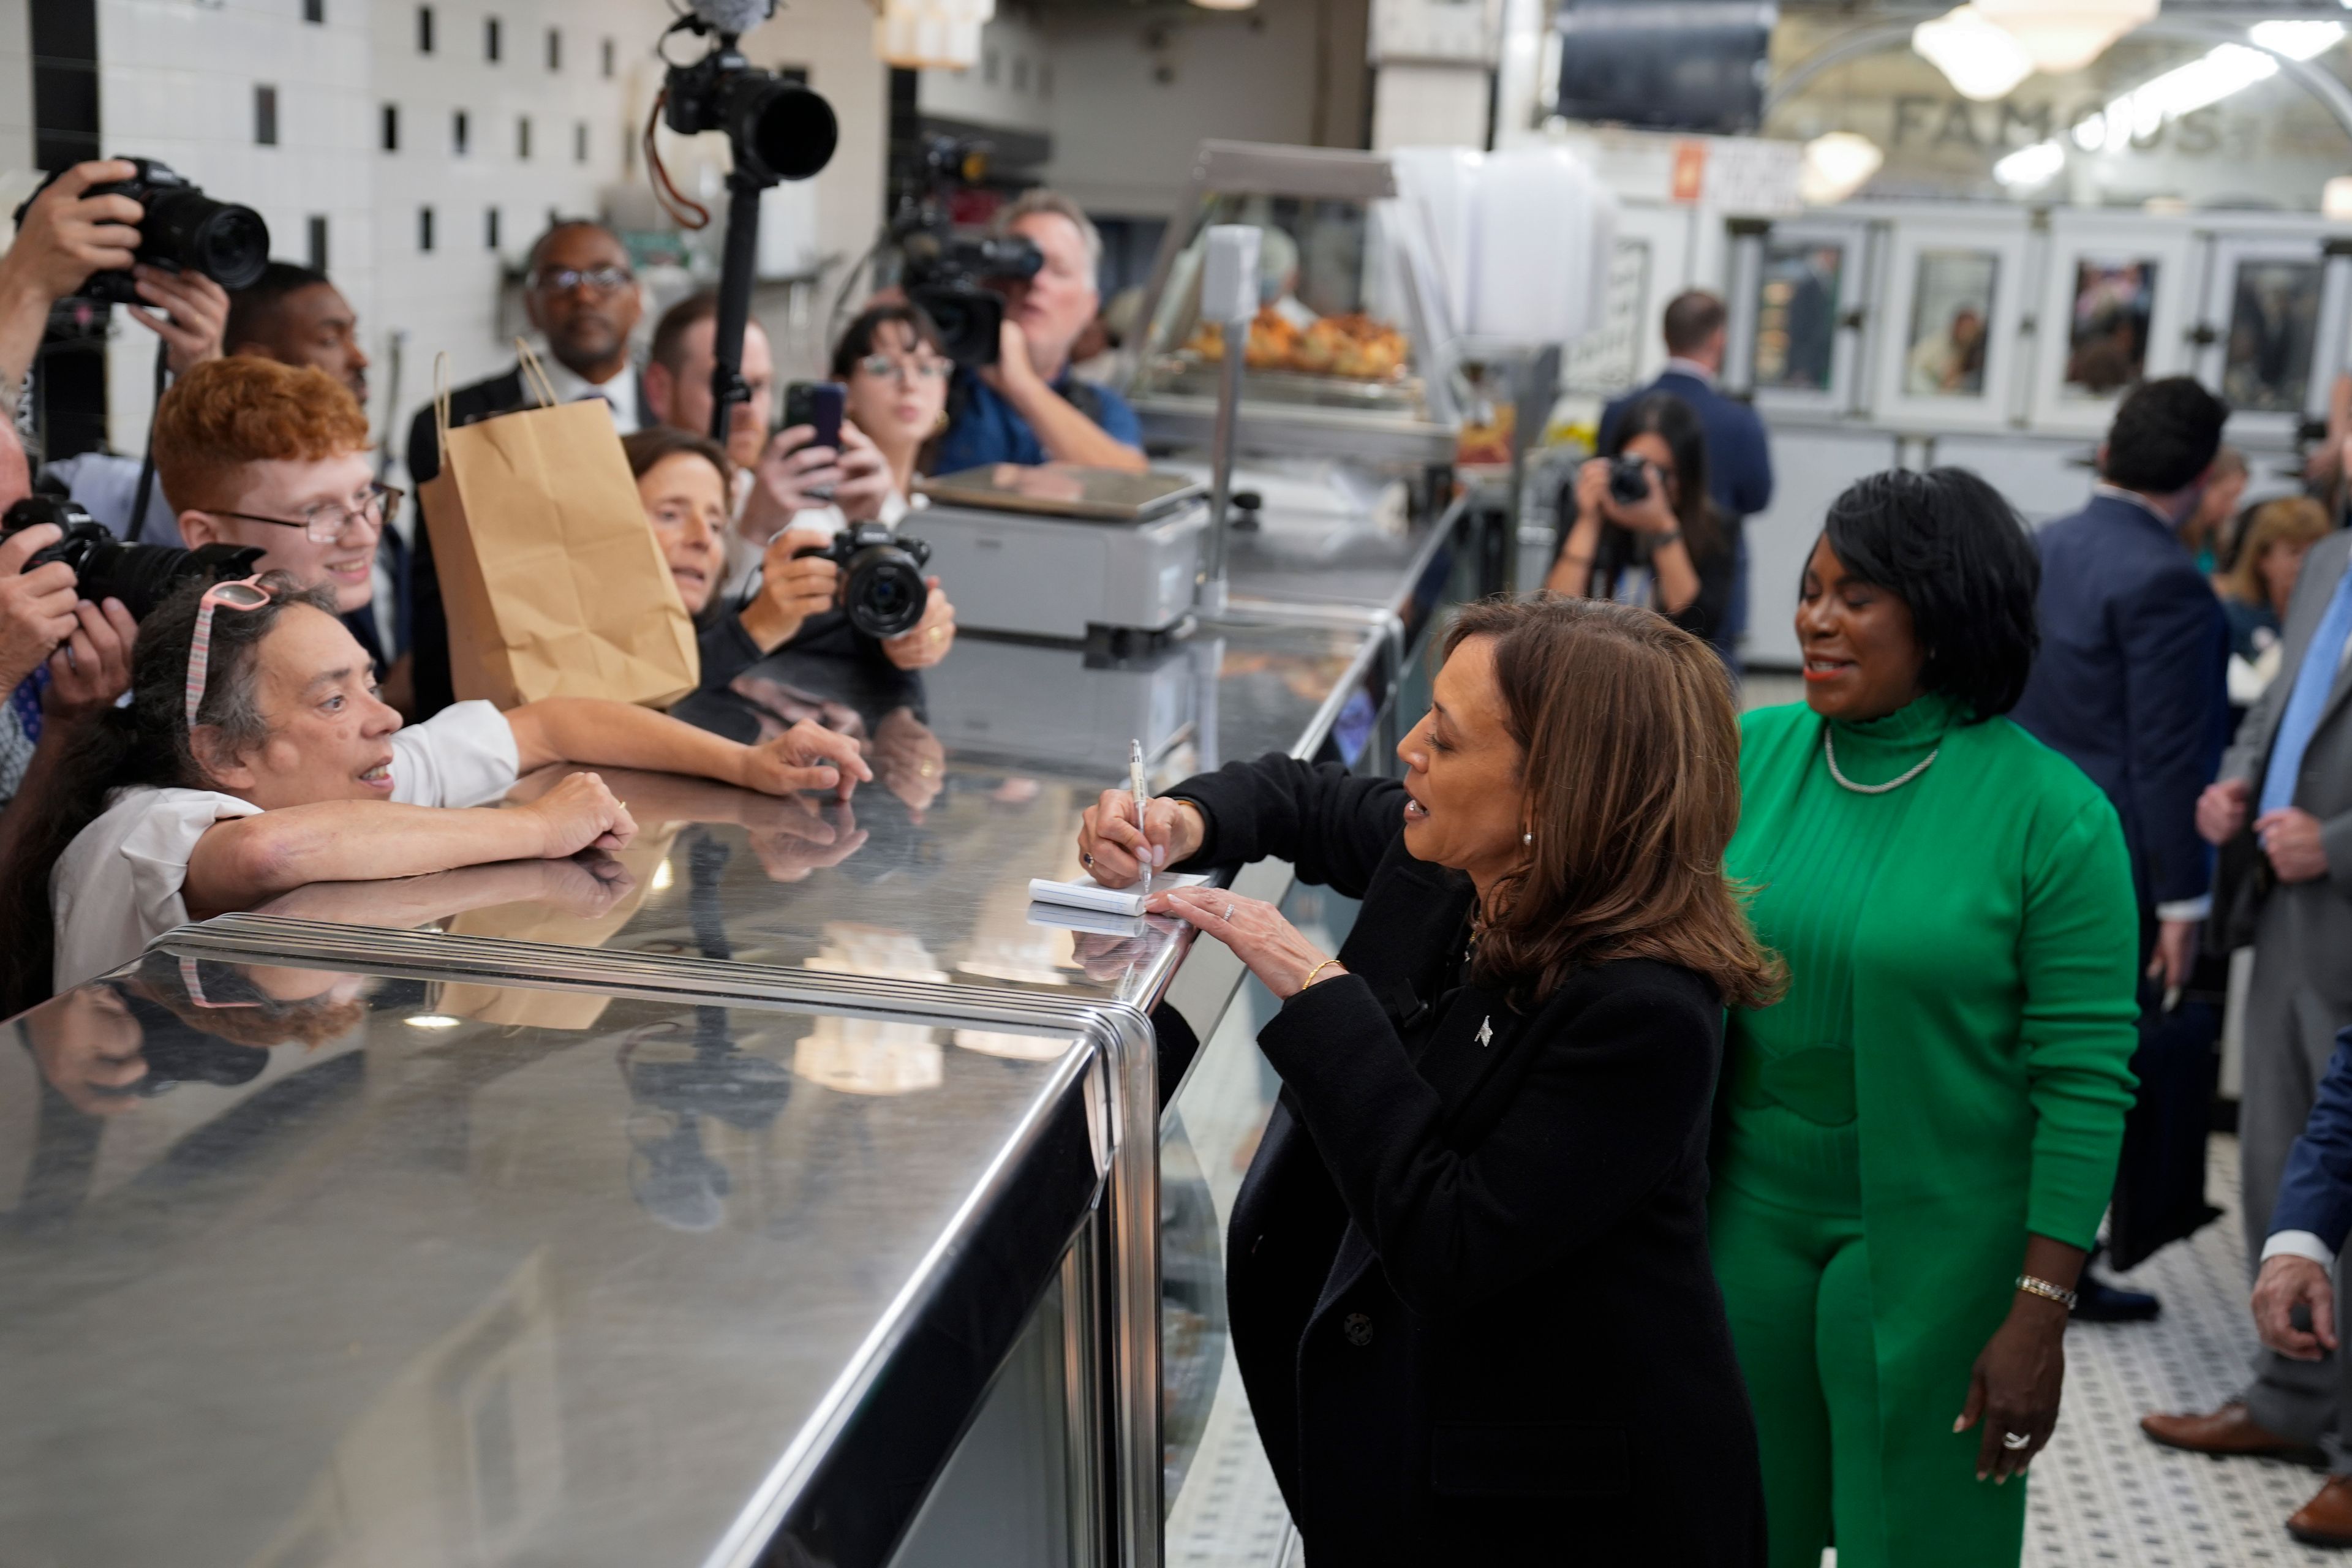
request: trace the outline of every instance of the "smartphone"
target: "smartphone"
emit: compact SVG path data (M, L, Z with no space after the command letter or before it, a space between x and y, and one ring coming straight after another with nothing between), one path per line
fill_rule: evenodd
M783 405L783 425L787 427L806 425L814 427L815 434L808 444L838 449L845 405L845 390L839 383L802 381L787 384Z

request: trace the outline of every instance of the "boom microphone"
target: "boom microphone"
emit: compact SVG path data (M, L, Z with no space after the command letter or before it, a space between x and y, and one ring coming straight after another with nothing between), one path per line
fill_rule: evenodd
M706 29L723 35L737 36L749 32L772 16L776 0L690 0L690 9Z

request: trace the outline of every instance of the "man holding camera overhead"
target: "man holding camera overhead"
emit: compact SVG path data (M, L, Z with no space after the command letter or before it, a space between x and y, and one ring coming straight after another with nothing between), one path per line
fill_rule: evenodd
M130 306L131 315L163 340L173 375L218 355L230 300L218 284L196 271L175 273L135 263L143 208L131 196L91 189L134 178L139 170L126 160L84 162L64 172L33 198L0 264L0 505L2 511L32 492L30 468L16 427L23 392L56 302L79 291L98 271L131 270L144 307ZM103 710L127 688L129 652L136 624L121 603L92 604L79 599L72 566L53 562L26 572L26 563L62 537L53 524L22 530L0 544L0 805L18 793L37 753L52 757L69 723ZM182 542L168 508L151 506L145 533L151 542L177 545ZM135 491L136 465L117 461L132 471L125 493Z
M978 369L959 366L949 406L950 423L933 466L942 474L1003 461L1031 466L1057 461L1140 472L1147 465L1138 416L1115 391L1075 377L1070 368L1071 349L1097 311L1101 237L1081 207L1066 196L1043 189L1027 192L999 213L992 228L1000 237L1026 238L1040 253L1041 264L1034 278L1003 284L1008 298L996 363Z
M221 353L230 299L219 284L196 270L175 272L135 262L143 210L138 200L118 192L93 193L93 189L136 178L139 167L125 159L85 162L66 171L34 196L0 265L0 388L5 388L9 416L16 414L55 303L81 290L97 272L128 270L145 306L127 306L131 316L163 340L173 376ZM136 497L138 465L134 459L101 459L103 467L124 471L114 478L121 505L92 505L100 521L119 529L129 521ZM140 532L144 542L175 545L182 543L169 509L152 499Z
M593 219L562 219L551 225L530 248L524 283L525 314L549 345L548 375L559 401L600 400L608 406L618 432L625 437L653 422L642 379L630 365L630 339L642 316L643 301L625 247L613 231ZM414 655L415 719L428 718L455 701L446 614L420 500L413 540L411 635ZM520 365L452 392L450 420L460 426L516 411L530 405ZM404 456L413 489L418 491L439 473L438 437L430 402L414 416Z

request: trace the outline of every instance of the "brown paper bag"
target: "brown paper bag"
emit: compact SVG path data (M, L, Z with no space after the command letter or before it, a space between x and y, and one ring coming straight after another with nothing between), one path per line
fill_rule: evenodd
M546 697L585 695L664 708L698 685L698 654L694 630L644 514L608 408L596 402L558 405L534 353L519 342L524 373L542 405L457 427L450 425L446 355L436 361L436 405L442 467L420 492L448 620L454 687L458 699L487 698L503 709Z

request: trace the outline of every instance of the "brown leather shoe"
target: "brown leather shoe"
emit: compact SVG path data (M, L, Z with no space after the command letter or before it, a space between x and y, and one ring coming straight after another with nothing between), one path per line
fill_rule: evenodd
M2209 1414L2150 1414L2140 1418L2141 1430L2155 1442L2176 1448L2219 1456L2248 1456L2288 1458L2305 1463L2323 1461L2317 1450L2279 1436L2255 1424L2242 1401L2232 1401ZM2347 1507L2352 1509L2352 1493L2347 1493Z
M2321 1489L2286 1521L2287 1531L2298 1542L2316 1546L2334 1548L2352 1548L2352 1478L2332 1475Z

